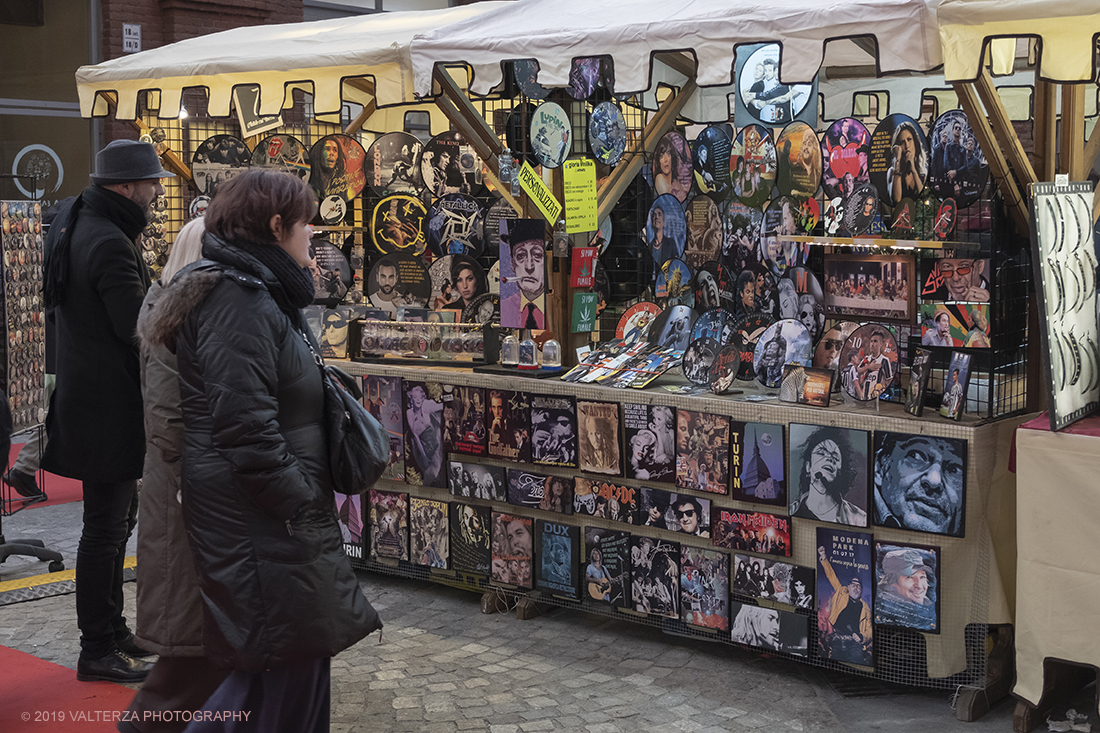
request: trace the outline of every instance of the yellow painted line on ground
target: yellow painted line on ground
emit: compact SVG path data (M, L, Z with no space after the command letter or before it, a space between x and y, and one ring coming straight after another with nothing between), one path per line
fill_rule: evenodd
M60 572L37 575L4 582L0 582L0 593L29 588L65 581L75 580L75 569L69 569ZM136 567L136 556L127 556L124 561L124 568Z

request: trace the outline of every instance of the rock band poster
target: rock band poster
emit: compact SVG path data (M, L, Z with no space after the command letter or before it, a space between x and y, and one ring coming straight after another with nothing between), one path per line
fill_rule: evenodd
M785 557L791 557L790 519L784 516L748 511L743 511L714 507L712 511L712 544L719 547Z
M445 385L443 389L444 440L445 448L448 452L460 453L476 456L484 456L487 449L487 435L485 419L485 392L483 388L477 387Z
M867 533L822 527L817 527L817 600L818 654L824 659L869 667L873 665L873 631L871 605L874 584L873 565L872 536Z
M593 402L577 400L578 457L580 469L588 472L617 476L622 474L619 404L614 402Z
M405 481L405 465L402 408L402 391L400 378L373 376L364 376L362 380L363 404L372 415L378 420L389 436L390 452L389 463L381 478L397 481Z
M728 493L729 421L727 417L679 409L677 413L677 430L676 485L680 488L723 494Z
M729 556L719 551L683 545L681 549L681 618L685 623L726 632L729 627Z
M411 561L415 564L432 568L447 569L449 562L450 549L449 544L448 506L445 502L415 497L409 497L410 553Z
M642 613L673 618L678 618L680 614L680 544L644 536L631 536L632 584L632 598L634 610Z
M632 603L628 594L631 586L631 552L630 543L631 535L627 532L589 526L584 528L585 550L588 563L584 572L588 598L600 605L621 608L627 607Z

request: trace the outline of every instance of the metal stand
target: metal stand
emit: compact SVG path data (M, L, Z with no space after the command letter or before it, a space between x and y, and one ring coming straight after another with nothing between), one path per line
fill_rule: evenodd
M36 502L31 498L25 498L17 495L13 496L14 490L7 483L0 482L0 564L12 555L34 557L40 560L49 562L48 569L50 573L59 572L65 569L62 555L58 552L45 547L42 541L35 539L15 539L7 541L3 533L2 518L13 514ZM37 425L33 430L44 431L44 425ZM38 474L41 480L44 473L40 470ZM45 497L44 480L42 483L42 490ZM5 466L5 471L11 467Z

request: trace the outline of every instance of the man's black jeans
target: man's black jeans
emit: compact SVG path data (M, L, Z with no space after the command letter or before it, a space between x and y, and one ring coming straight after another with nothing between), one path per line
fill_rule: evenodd
M105 483L83 481L83 529L78 548L75 581L78 625L81 631L82 656L91 659L105 656L114 649L116 641L124 639L129 632L123 614L123 568L127 541L136 525L137 498L137 481Z

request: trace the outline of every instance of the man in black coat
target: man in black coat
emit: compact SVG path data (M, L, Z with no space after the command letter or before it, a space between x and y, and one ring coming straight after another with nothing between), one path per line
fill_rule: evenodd
M141 681L147 673L146 664L135 657L148 655L137 646L122 614L122 578L126 543L136 523L137 481L142 474L145 445L138 346L135 331L138 313L151 281L136 239L146 226L149 206L165 191L159 179L174 175L163 170L152 144L124 140L114 141L97 154L92 183L53 223L45 246L45 307L56 309L56 384L47 418L48 444L41 464L46 470L83 481L83 529L77 553L76 600L82 647L76 674L79 680Z

